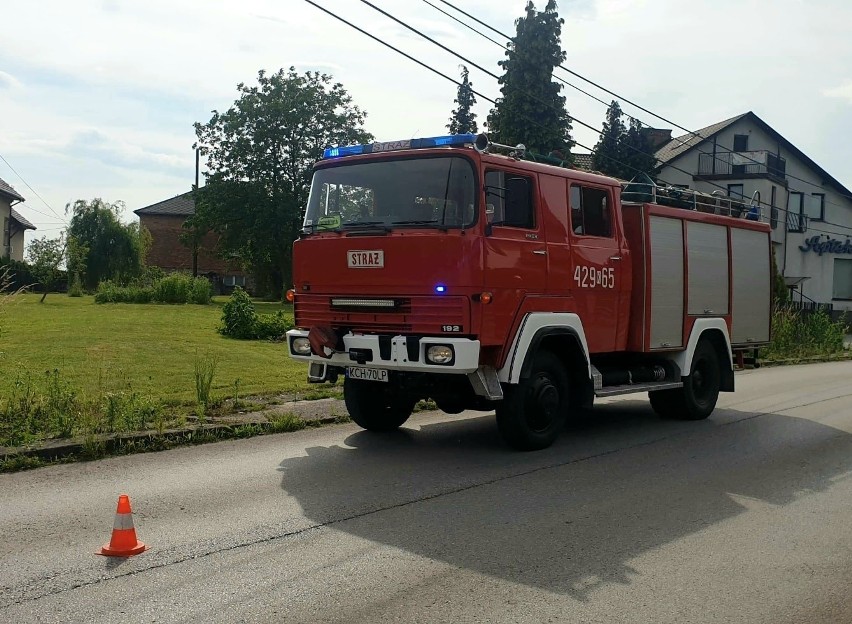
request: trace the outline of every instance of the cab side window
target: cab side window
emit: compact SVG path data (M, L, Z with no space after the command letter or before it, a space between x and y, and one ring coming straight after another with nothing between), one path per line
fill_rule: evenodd
M485 175L486 210L487 222L494 226L504 226L531 229L535 228L535 216L533 197L533 183L532 178L505 171L487 171Z
M611 216L611 209L608 199L608 192L605 190L577 185L571 185L570 190L570 207L571 229L575 235L606 237L612 237Z

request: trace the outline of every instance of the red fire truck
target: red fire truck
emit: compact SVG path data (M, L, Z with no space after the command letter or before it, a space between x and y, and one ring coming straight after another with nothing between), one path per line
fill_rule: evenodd
M617 179L532 160L522 147L491 144L485 135L454 135L328 149L315 167L302 235L294 245L294 289L287 293L294 304L296 328L287 333L290 356L309 364L309 382L332 382L344 375L344 398L351 418L364 429L387 432L404 424L419 399L432 398L440 409L453 415L467 409L495 411L499 431L509 444L524 451L552 445L571 411L591 404L595 398L647 391L653 410L666 417L692 420L705 419L714 409L720 391L734 391L734 366L740 356L770 340L770 226L753 219L756 209L730 199L646 183L623 186Z

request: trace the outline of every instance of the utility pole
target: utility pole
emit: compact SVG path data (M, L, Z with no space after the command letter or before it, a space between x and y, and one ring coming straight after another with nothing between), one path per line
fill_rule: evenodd
M197 226L193 226L191 235L192 237L192 271L193 277L197 277L198 273L198 258L199 244ZM195 182L193 196L193 204L195 201L195 197L199 188L200 164L200 147L196 147L195 154Z

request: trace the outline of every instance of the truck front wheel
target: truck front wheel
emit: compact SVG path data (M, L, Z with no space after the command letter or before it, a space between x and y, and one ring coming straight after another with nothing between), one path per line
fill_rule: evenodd
M347 378L344 383L344 398L347 409L352 420L361 427L369 431L382 432L395 430L405 423L410 416L416 403L416 399L398 395L386 383L366 381Z
M507 389L505 398L496 408L496 418L499 431L506 442L516 449L525 451L542 449L551 445L557 438L565 423L569 406L569 378L564 366L554 354L548 351L541 351L535 355L529 377L522 379L518 385Z
M684 381L683 388L651 392L649 394L651 405L655 412L664 417L682 420L704 420L713 412L719 395L721 383L721 375L719 357L713 345L708 340L701 340L697 346L693 358L690 374Z

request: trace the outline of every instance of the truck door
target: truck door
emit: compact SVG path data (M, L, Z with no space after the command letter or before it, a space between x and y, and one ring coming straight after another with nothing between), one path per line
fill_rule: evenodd
M621 342L617 337L626 330L629 320L622 304L629 299L629 293L622 295L629 286L628 279L629 263L626 255L627 251L621 243L620 222L616 217L612 188L585 183L572 182L569 189L571 255L573 273L570 285L577 301L577 308L583 324L590 351L599 353L617 351Z
M522 299L529 294L544 293L547 271L546 247L542 221L538 214L537 206L538 193L535 176L527 172L489 166L484 174L485 194L485 229L484 246L485 288L493 292L494 300L492 311L502 310L500 319L492 319L497 324L491 329L505 336L506 329L512 321Z

